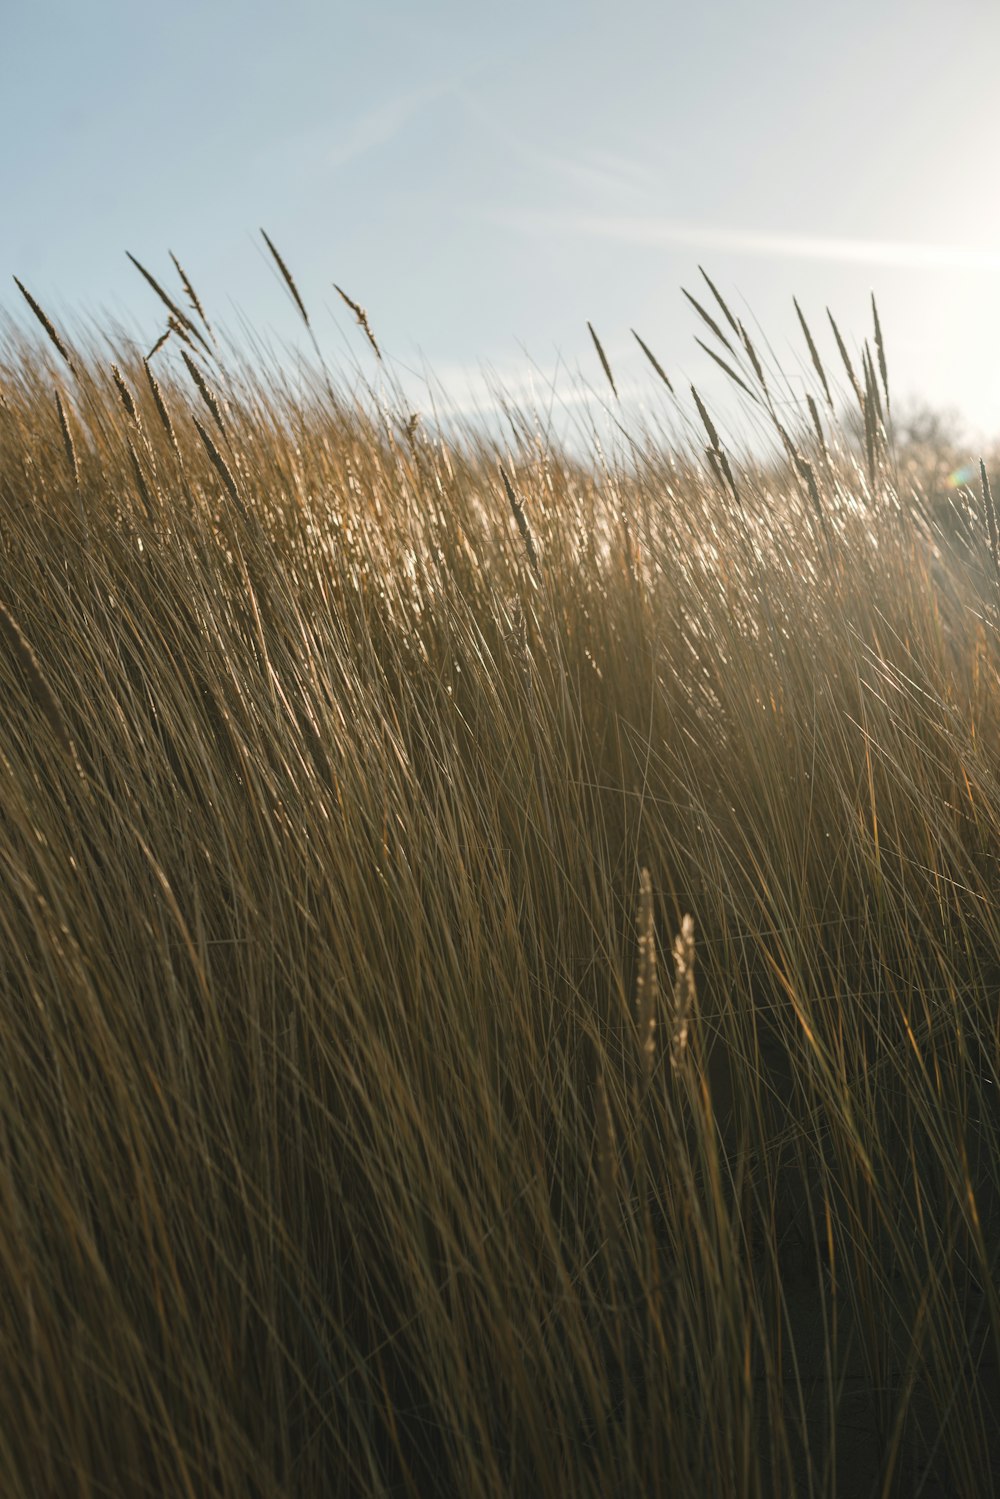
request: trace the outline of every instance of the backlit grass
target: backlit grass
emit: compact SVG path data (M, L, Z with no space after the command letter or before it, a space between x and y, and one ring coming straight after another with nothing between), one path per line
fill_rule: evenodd
M894 446L881 337L835 379L813 348L814 393L794 409L721 298L700 298L709 345L775 439L772 460L741 460L700 398L673 394L653 353L647 418L630 416L607 387L613 437L582 458L545 443L528 411L503 451L472 432L445 435L377 383L363 403L338 396L324 370L282 379L221 352L199 307L159 284L172 324L148 365L131 347L79 349L56 327L8 341L0 366L0 1487L6 1495L368 1495L980 1495L997 1460L1000 966L1000 651L995 520L965 491L946 526ZM842 386L855 415L832 414Z

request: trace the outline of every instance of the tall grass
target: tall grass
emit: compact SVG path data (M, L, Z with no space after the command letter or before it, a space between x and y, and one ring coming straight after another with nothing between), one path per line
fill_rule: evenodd
M944 531L893 448L882 342L853 361L838 329L855 418L835 419L836 381L807 330L816 390L790 414L782 379L709 283L708 346L775 437L772 461L740 459L701 399L682 401L651 348L650 401L691 435L681 448L616 402L617 443L574 458L539 439L526 412L512 449L440 432L398 400L332 398L326 371L294 384L223 355L180 267L191 317L147 274L171 316L156 356L75 349L33 301L47 338L9 337L0 373L0 1489L13 1495L719 1495L982 1495L997 1464L1000 964L1000 642L993 520L964 495L962 525Z

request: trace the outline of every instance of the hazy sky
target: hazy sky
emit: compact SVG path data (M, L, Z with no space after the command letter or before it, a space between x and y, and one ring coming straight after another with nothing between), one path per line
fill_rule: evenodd
M869 334L869 291L879 299L897 401L912 392L959 408L976 428L1000 432L999 0L753 0L690 4L545 0L332 4L311 0L173 0L169 7L105 0L89 3L3 3L0 305L24 315L11 275L17 274L57 317L116 315L152 344L162 325L158 303L124 258L129 249L166 281L173 249L220 320L236 330L241 316L279 339L297 336L293 315L256 232L264 225L292 266L326 349L368 357L358 331L330 287L334 279L366 306L387 353L408 366L426 361L458 397L483 363L516 384L527 368L580 370L600 384L585 326L592 319L624 384L642 374L628 329L638 328L671 374L716 391L721 380L692 340L699 324L679 288L694 289L700 262L742 313L749 307L784 360L794 335L793 293L819 328L828 304L853 342Z

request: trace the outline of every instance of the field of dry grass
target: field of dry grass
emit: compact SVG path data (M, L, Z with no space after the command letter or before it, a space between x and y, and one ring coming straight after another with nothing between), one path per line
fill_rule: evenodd
M774 434L774 460L740 460L694 395L672 392L651 358L649 403L687 437L626 417L586 458L558 450L528 412L513 413L504 451L472 432L444 435L397 400L340 398L324 376L264 375L220 351L196 300L162 287L173 326L156 354L75 348L36 305L0 355L0 1488L5 1495L368 1496L984 1496L997 1466L1000 991L1000 546L988 496L959 495L948 527L914 487L893 438L880 336L833 372L804 346L814 394L797 408L728 308L704 288L705 339ZM856 416L834 417L843 389Z

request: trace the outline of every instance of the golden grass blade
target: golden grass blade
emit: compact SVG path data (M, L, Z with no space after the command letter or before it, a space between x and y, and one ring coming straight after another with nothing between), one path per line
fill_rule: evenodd
M71 355L51 322L41 307L18 278L14 275L13 280L30 308L52 343L73 373L77 374Z
M306 326L310 326L310 320L303 301L300 295L296 284L288 267L276 247L262 227L260 232L270 252L292 298Z
M728 479L720 461L722 456L721 450L710 446L703 450L711 471L720 489L728 488Z
M813 366L820 381L829 408L834 411L834 404L824 368L811 332L797 299L793 297L793 302L808 348Z
M887 414L891 411L886 358L882 331L874 291L871 297L871 302L874 326L874 332L879 368L885 400Z
M862 398L861 408L864 421L866 460L869 483L874 491L876 476L876 449L877 443L875 423L876 419L873 405L870 400Z
M633 328L632 333L650 364L671 394L675 394L673 386L666 373L649 347Z
M793 464L797 466L799 459L798 451L791 437L775 412L771 411L772 421L786 453Z
M208 433L202 426L196 417L192 417L194 425L210 459L236 509L244 520L250 519L247 510L236 485L235 480L227 464Z
M201 302L190 280L176 256L172 251L168 252L177 272L190 303L208 332L212 332L211 327Z
M68 464L72 474L75 488L79 489L80 483L80 470L75 446L66 410L60 393L56 391L56 402L61 431Z
M866 339L863 350L863 365L865 376L865 386L867 398L872 402L880 424L884 427L883 409L875 373L874 363L869 345Z
M698 268L712 295L727 321L734 334L739 338L742 334L742 328L713 282L703 267L699 266Z
M815 471L808 459L798 455L796 462L796 468L805 482L811 503L820 522L825 528L826 519Z
M148 363L168 341L173 334L174 330L169 324L167 328L164 332L157 340L147 354L144 361L148 367Z
M671 1064L675 1071L682 1067L686 1056L696 995L694 971L696 957L694 919L689 913L683 917L680 931L675 938L673 953L675 969L674 997L671 1036Z
M155 514L153 502L150 492L145 480L138 455L130 437L126 436L126 442L137 487L147 519L152 522Z
M354 314L357 322L362 328L369 342L378 358L382 359L381 351L370 326L368 315L364 308L356 302L337 284L333 283L335 289L341 298Z
M756 394L746 383L725 361L697 336L694 340L704 352L720 367L730 380L740 388L750 399L759 404L760 400Z
M755 374L765 394L770 400L763 365L757 353L754 345L744 326L740 322L739 327L740 337Z
M829 309L827 309L828 318L835 337L836 343L858 404L859 410L864 411L864 396L846 346L839 329Z
M195 351L195 343L187 329L171 314L168 318L168 332L174 335L188 348Z
M639 961L635 997L636 1019L642 1075L647 1084L650 1079L655 1061L656 1047L657 1014L659 1002L654 908L651 878L647 868L641 870L638 925Z
M205 404L212 416L220 432L225 436L226 428L219 404L215 396L194 360L190 357L186 350L181 350L182 358Z
M686 289L682 288L683 294L715 336L734 358L738 357L736 351L716 322L702 305Z
M588 321L587 326L608 382L617 400L618 393L608 360L600 341L591 323Z
M867 343L862 353L862 369L865 385L862 395L861 408L864 420L866 455L869 482L874 488L881 433L880 410L873 369L868 356Z
M830 458L826 443L818 406L813 396L810 392L806 398L810 415L820 448L825 458Z
M115 384L123 407L130 420L136 427L140 426L139 416L131 393L117 365L111 364L112 372Z
M525 547L530 567L536 580L540 580L540 571L533 536L526 515L503 465L499 464L499 470L507 496Z
M131 253L126 251L127 257L167 308L176 323L202 346L206 353L211 353L210 347L194 323L173 300L149 271Z
M148 381L153 399L162 427L175 451L178 451L177 441L171 421L158 384L152 372L147 358L144 364Z
M716 428L696 388L692 385L690 389L700 417L713 449L718 453L722 451L722 445Z
M742 506L742 502L734 473L728 456L723 449L715 449L714 456L720 465L723 476L733 498L737 505Z

